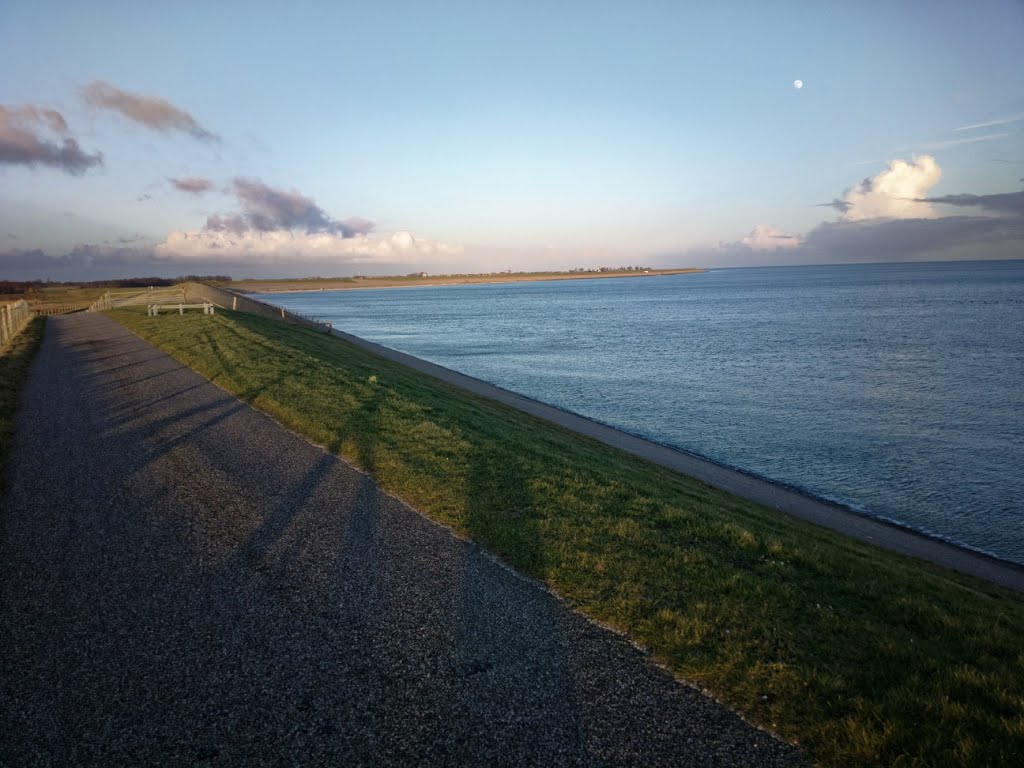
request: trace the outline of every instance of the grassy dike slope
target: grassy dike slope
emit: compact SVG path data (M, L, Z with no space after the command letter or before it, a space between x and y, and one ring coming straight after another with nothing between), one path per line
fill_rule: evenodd
M25 328L4 347L0 349L0 473L12 449L14 433L14 421L21 390L30 368L31 363L41 343L46 321L46 317L36 317L29 321ZM0 491L4 490L0 479ZM0 529L4 521L0 519Z
M882 551L756 505L493 402L476 397L330 337L241 313L148 317L139 310L117 310L112 317L231 392L368 471L385 488L459 533L473 538L517 568L546 582L580 610L629 634L678 674L802 747L815 760L827 765L1012 765L1024 754L1024 600L1016 593Z

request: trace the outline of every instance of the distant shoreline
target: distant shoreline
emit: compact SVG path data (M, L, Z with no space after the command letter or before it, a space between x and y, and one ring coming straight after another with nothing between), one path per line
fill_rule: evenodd
M356 290L360 289L509 283L563 280L651 277L707 272L702 268L682 268L623 271L589 272L493 273L489 274L364 277L351 278L296 280L240 280L223 287L247 293L260 294L271 293L312 292L328 290Z

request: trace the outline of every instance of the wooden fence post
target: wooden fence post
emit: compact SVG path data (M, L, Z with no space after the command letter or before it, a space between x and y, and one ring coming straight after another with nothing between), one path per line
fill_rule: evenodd
M20 300L12 304L6 304L0 305L0 345L4 345L18 334L34 314L25 300Z

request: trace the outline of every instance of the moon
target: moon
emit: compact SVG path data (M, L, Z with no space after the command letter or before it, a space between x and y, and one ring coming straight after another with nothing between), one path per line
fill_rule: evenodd
M802 80L798 79L797 79L792 82L794 83L793 84L794 88L798 90L802 88L804 84Z

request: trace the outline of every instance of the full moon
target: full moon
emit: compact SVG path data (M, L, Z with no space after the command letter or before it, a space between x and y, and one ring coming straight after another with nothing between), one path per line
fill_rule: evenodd
M794 88L798 89L802 88L804 84L802 80L798 79L794 80L793 84Z

